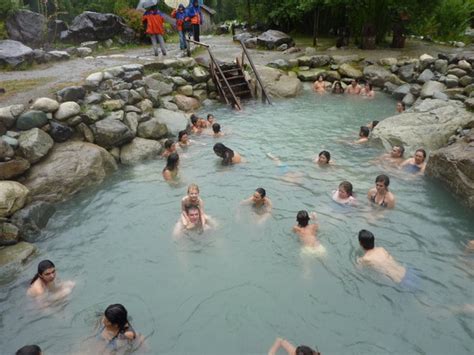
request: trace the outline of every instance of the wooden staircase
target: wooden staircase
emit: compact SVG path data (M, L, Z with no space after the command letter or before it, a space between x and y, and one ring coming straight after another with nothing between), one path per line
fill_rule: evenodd
M262 101L271 104L271 102L255 67L245 46L241 41L241 45L243 49L242 58L236 58L235 63L219 63L214 56L208 44L206 44L188 39L188 41L207 48L210 59L210 72L219 94L220 100L238 110L242 110L242 100L254 98L254 91L251 87L251 83L246 78L244 70L244 58L247 57L251 68L261 89Z

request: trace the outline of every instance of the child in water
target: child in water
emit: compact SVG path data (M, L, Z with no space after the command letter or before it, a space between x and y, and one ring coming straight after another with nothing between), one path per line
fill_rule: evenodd
M339 184L338 189L338 190L333 191L332 199L336 202L343 205L354 205L356 204L356 200L354 196L353 195L353 188L352 184L348 181L344 181Z
M181 219L183 226L187 226L190 222L188 215L185 211L191 206L195 206L199 208L201 219L202 226L206 225L206 221L207 217L204 212L204 207L203 200L199 196L200 191L198 185L194 184L190 184L188 188L186 196L182 198L181 204L182 214Z
M308 214L308 211L302 210L298 212L296 217L297 223L293 228L293 232L297 234L300 240L304 247L303 250L313 253L321 254L325 254L326 250L319 242L317 238L317 233L319 226L316 222L311 224L309 223L310 219L316 220L317 216L315 212Z

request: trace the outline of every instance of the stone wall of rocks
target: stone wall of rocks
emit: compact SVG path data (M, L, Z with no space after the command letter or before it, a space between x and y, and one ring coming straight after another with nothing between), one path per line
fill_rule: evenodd
M298 57L293 59L278 59L267 64L271 67L295 72L301 81L314 82L321 74L327 82L341 81L344 86L354 79L367 81L391 94L397 99L404 102L408 106L412 106L417 99L434 98L444 100L458 100L464 102L468 108L474 108L474 51L467 51L454 54L439 54L437 58L425 54L417 58L384 58L375 63L355 55L316 55L314 48L309 48Z
M0 108L0 247L14 245L21 242L21 249L31 252L17 252L18 258L34 251L28 243L37 240L40 231L54 212L54 203L65 200L90 186L101 183L109 175L117 170L119 164L131 165L143 160L157 158L162 150L162 140L171 137L175 137L179 131L188 128L188 113L210 103L217 98L217 92L207 69L199 66L192 57L154 62L147 65L132 64L109 68L89 75L82 85L64 88L57 93L55 98L42 97L37 99L30 105L14 105ZM12 257L11 247L0 248L0 267L7 261L20 261Z

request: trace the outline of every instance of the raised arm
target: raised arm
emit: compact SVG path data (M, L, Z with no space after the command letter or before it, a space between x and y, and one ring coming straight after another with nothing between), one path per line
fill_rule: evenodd
M296 350L295 346L286 340L281 338L277 338L274 343L270 349L268 353L268 355L275 355L276 353L280 347L284 349L287 353L289 355L295 355Z

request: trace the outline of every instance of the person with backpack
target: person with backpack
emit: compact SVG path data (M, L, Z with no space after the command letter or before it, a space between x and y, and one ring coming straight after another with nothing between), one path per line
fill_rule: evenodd
M180 5L176 9L172 11L171 16L176 19L176 27L178 32L180 44L180 49L184 51L185 50L187 49L185 34L184 24L186 16L186 12L185 8L183 4L178 4Z
M146 29L146 33L150 36L154 51L154 55L158 57L159 53L157 43L159 43L163 56L166 56L166 50L163 35L164 37L165 32L164 27L164 17L158 9L156 5L154 5L146 9L145 13L143 14L142 21Z

